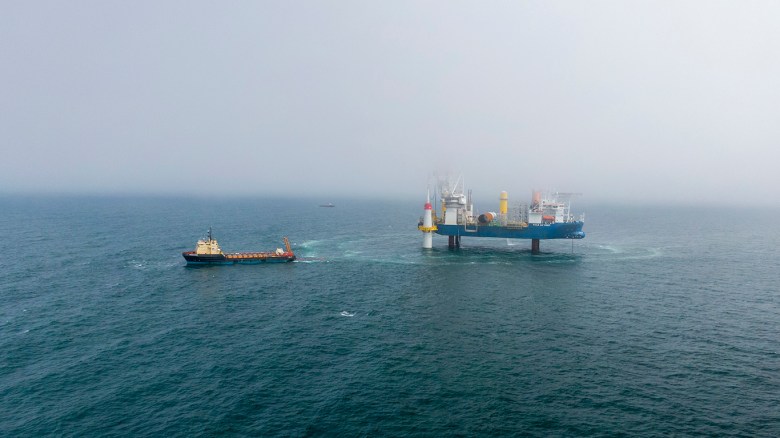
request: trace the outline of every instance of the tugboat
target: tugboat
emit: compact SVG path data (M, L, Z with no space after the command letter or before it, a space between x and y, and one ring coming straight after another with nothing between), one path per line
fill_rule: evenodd
M230 253L224 253L212 235L212 231L210 227L206 239L198 240L195 250L181 253L188 264L255 264L271 262L289 262L293 261L297 258L291 249L289 241L287 237L283 238L285 249L279 248L272 252Z

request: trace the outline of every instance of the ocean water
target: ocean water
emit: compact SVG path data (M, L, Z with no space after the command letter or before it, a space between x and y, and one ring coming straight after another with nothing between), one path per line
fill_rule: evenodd
M776 222L779 211L689 206L662 207L588 206L584 241L542 241L542 255L530 254L530 242L464 238L461 250L447 250L445 237L435 236L433 251L420 250L421 236L416 229L422 202L336 201L336 208L318 208L318 200L59 197L0 197L0 219L5 254L0 259L0 436L246 436L382 436L780 436L780 236ZM210 225L225 251L275 249L287 235L301 261L277 265L186 267L180 252L191 249Z

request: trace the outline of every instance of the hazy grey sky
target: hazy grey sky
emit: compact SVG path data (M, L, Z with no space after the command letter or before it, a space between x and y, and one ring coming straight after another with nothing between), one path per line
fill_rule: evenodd
M0 191L294 194L328 197L375 194L379 197L422 197L431 172L462 172L475 192L496 196L501 189L525 198L532 186L584 192L589 200L628 199L780 203L780 1L286 1L275 2L125 1L4 1L0 7Z

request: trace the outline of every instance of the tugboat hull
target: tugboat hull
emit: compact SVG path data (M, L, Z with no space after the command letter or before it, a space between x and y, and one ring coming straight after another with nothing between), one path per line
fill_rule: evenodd
M295 261L295 254L285 253L281 254L271 253L244 253L222 254L198 254L192 252L183 252L182 254L188 264L250 264L273 263L281 263Z

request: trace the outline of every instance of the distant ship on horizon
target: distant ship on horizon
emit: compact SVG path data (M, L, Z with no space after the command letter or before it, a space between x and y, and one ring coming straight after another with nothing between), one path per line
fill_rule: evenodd
M336 206L332 203L327 203L325 204L320 204L319 207L327 207L331 208Z

